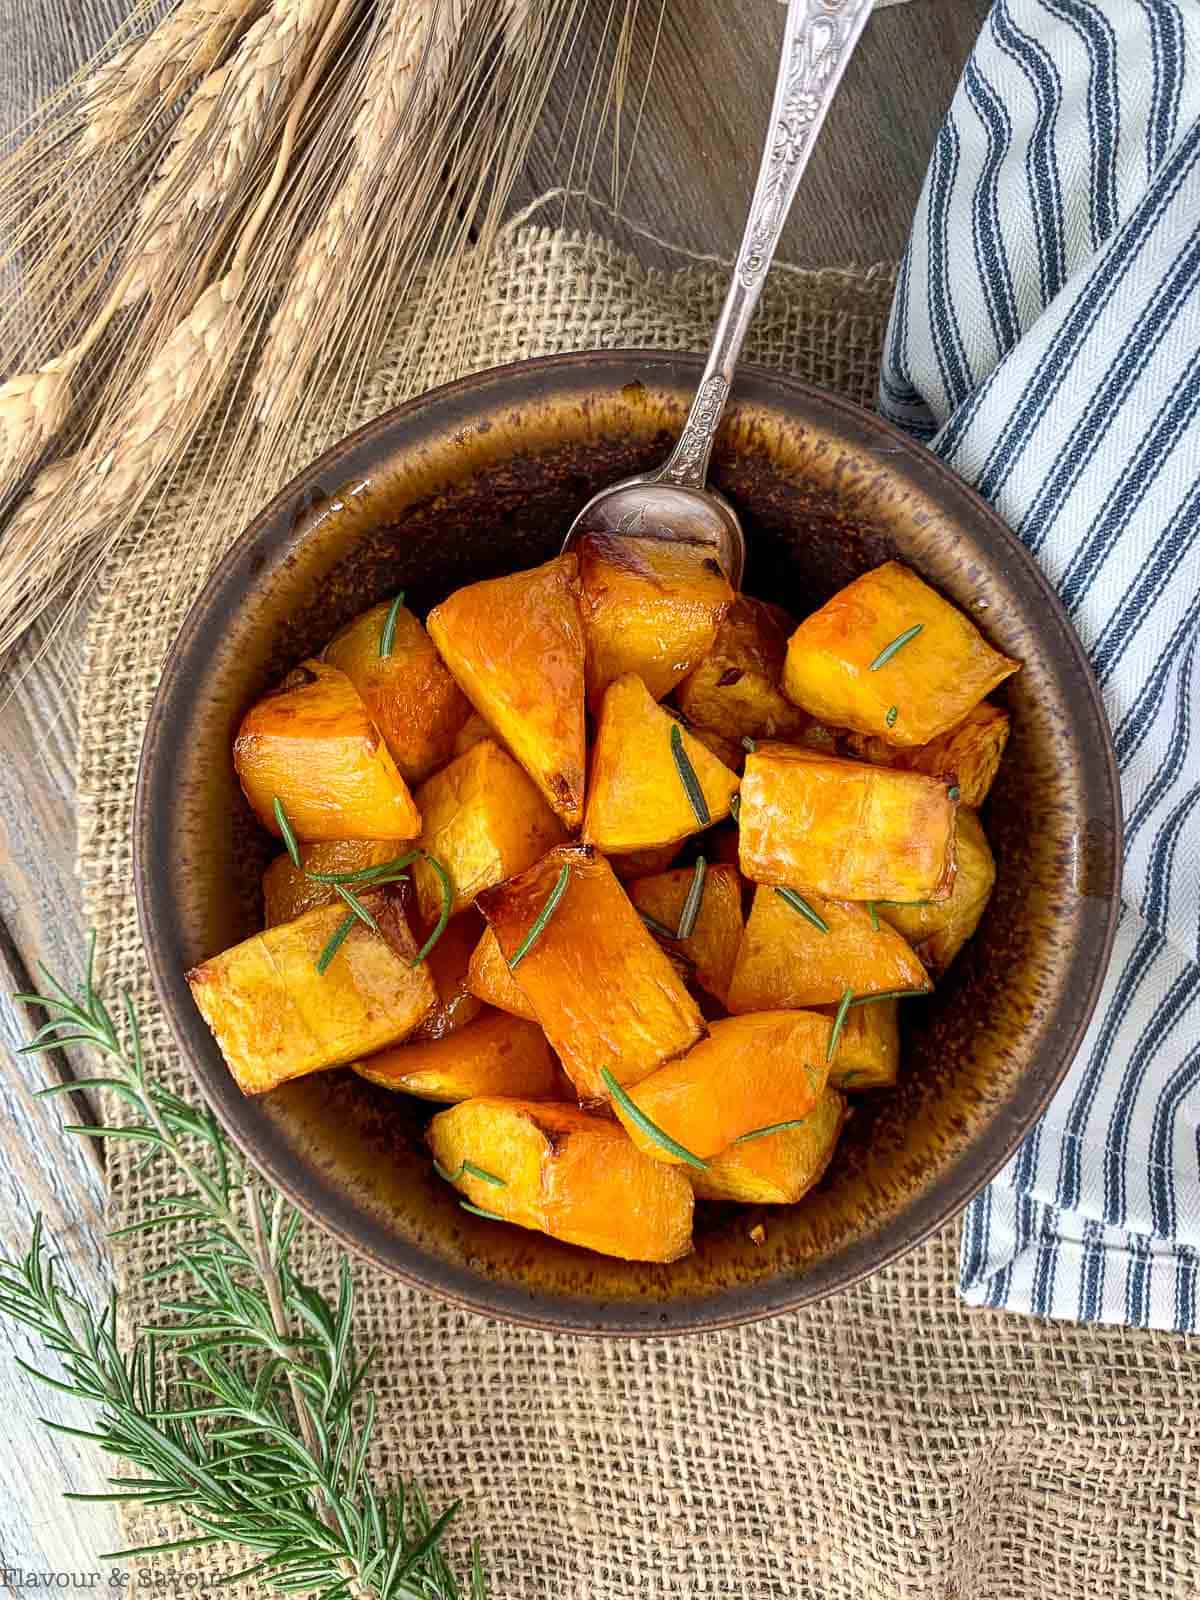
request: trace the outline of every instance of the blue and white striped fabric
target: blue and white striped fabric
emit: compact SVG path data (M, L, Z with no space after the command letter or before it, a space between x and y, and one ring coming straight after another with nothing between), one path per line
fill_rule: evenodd
M1111 973L1081 1051L1052 1106L1005 1170L968 1210L962 1239L961 1289L968 1302L1053 1316L1185 1330L1200 1328L1200 574L1200 0L996 0L938 137L896 294L881 381L882 410L933 448L993 503L1055 584L1094 664L1113 726L1127 820L1122 916Z

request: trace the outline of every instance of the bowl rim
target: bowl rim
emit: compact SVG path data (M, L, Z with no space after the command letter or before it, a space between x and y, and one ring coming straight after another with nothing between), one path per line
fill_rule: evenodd
M616 1302L540 1296L460 1269L407 1241L393 1255L376 1248L302 1185L303 1162L279 1162L267 1141L235 1114L241 1100L224 1065L195 1050L171 987L178 975L166 963L157 930L166 924L154 873L146 870L159 785L166 779L156 758L168 729L170 707L184 681L186 663L207 618L210 604L251 549L339 459L422 414L514 377L537 383L577 369L631 368L623 381L644 377L693 390L704 359L691 353L625 348L556 354L490 367L423 392L365 422L305 465L232 541L192 602L167 653L149 711L139 757L132 818L134 892L143 949L155 992L180 1055L226 1133L255 1170L303 1215L350 1252L409 1284L463 1309L541 1331L608 1337L671 1337L730 1329L799 1309L855 1286L916 1248L958 1215L1007 1162L1056 1094L1082 1042L1108 971L1121 909L1123 816L1119 773L1107 713L1088 658L1059 598L1027 549L988 502L932 452L886 419L812 383L754 364L740 364L731 405L745 387L765 386L775 402L823 410L849 429L879 435L921 472L926 486L946 489L969 508L973 524L995 539L1041 596L1043 628L1054 628L1085 687L1105 794L1093 800L1093 815L1112 828L1112 846L1094 894L1108 903L1092 972L1070 1033L1057 1044L1058 1062L1020 1113L996 1121L908 1204L895 1236L876 1249L874 1233L857 1242L859 1258L818 1276L776 1276L696 1300Z

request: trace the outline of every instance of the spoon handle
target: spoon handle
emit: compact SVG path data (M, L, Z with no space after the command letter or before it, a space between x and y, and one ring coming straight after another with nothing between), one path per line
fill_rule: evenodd
M721 420L742 344L803 172L846 65L875 0L790 0L770 124L748 218L706 365L683 432L656 479L685 487L703 488L714 436Z

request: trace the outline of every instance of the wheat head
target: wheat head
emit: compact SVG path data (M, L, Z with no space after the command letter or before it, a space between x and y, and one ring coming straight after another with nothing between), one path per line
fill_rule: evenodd
M64 356L51 360L35 371L15 376L0 387L0 495L10 491L21 476L57 435L70 414L73 403L71 375L75 352L69 350Z

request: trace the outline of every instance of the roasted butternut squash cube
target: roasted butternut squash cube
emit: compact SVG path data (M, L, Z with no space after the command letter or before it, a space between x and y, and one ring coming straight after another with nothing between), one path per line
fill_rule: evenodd
M480 582L458 590L428 615L428 629L452 674L473 704L536 783L552 809L572 831L579 826L583 816L585 760L585 645L579 606L578 562L570 553L531 570Z
M958 816L957 871L951 898L940 903L899 905L881 904L877 913L909 941L924 965L939 978L977 928L989 902L997 873L993 854L977 814L963 809Z
M560 1082L557 1062L539 1025L496 1011L486 1010L467 1025L437 1039L414 1039L354 1063L354 1072L377 1085L433 1101L458 1102L482 1095L503 1095L529 1100L556 1098Z
M825 1090L828 1071L826 1053L831 1031L830 1020L812 1011L783 1010L722 1019L711 1024L710 1034L681 1059L668 1063L626 1090L629 1099L656 1128L701 1161L714 1156L750 1131L807 1116ZM673 1165L683 1159L650 1133L617 1101L613 1108L636 1146L652 1159Z
M453 886L452 916L466 908L480 891L524 870L565 836L561 825L526 772L492 740L478 743L420 786L417 797L424 823L419 845L444 865ZM413 866L420 915L428 923L435 921L442 908L442 884L434 868L420 860Z
M704 873L702 896L691 936L666 942L667 952L681 954L694 972L696 983L725 1004L743 929L741 877L735 866L710 864ZM694 880L693 868L684 868L631 882L627 889L635 907L668 929L677 930L683 909Z
M679 853L679 846L675 841L663 846L612 856L610 862L618 878L623 882L660 873L668 869Z
M924 773L959 789L959 804L976 810L986 797L997 773L1009 735L1010 719L1003 709L989 702L984 702L974 708L963 721L928 744L909 749L898 749L873 736L849 734L846 742L853 753L872 762Z
M268 928L293 920L307 911L323 905L342 904L335 887L330 884L312 881L307 872L326 873L355 872L390 861L407 852L405 847L389 840L343 840L304 845L300 849L302 867L296 868L286 852L275 859L263 874L264 923Z
M470 715L460 728L455 737L452 754L456 757L465 753L476 744L490 739L504 749L503 741L499 739L486 721L476 712L472 711Z
M471 1024L483 1011L483 1001L470 990L468 980L470 959L484 929L483 919L471 907L450 921L426 958L437 995L437 1005L409 1038L409 1043L438 1040ZM418 930L422 946L433 931L431 927Z
M847 1117L846 1100L832 1088L827 1088L811 1111L796 1126L738 1141L711 1159L706 1170L686 1169L696 1196L705 1199L760 1204L794 1204L818 1183L828 1167Z
M811 720L784 696L781 685L788 640L797 623L780 607L739 594L722 622L710 653L680 684L674 698L694 731L704 729L720 735L736 746L744 737L797 740Z
M470 990L483 1001L512 1015L532 1021L536 1019L536 1012L509 969L494 932L487 927L478 942L471 958L468 976Z
M294 833L303 841L380 839L411 840L420 833L421 819L407 786L364 703L346 674L320 661L310 661L290 676L287 684L256 703L245 715L234 743L234 763L244 793L262 825L277 836L281 833L273 811L276 796L282 801Z
M993 649L964 614L905 566L893 560L861 576L800 624L789 641L782 687L790 700L823 722L883 738L893 745L908 747L926 744L959 723L978 703L1021 665Z
M903 990L925 991L932 986L921 963L907 943L877 912L878 929L873 925L866 906L810 895L801 900L829 931L817 927L787 897L774 886L759 885L737 954L726 1003L733 1014L838 1003L847 987L857 995Z
M894 1086L898 1078L900 1055L899 1000L892 998L849 1007L830 1067L829 1082L832 1087L852 1093L874 1088ZM831 1006L827 1010L832 1019L837 1009Z
M481 1097L435 1115L427 1136L436 1161L468 1201L496 1217L594 1251L628 1260L670 1262L687 1254L691 1248L692 1190L683 1174L640 1155L616 1123L567 1105ZM500 1182L488 1181L463 1168L464 1161Z
M734 600L733 591L709 545L691 545L674 540L596 534L585 535L578 543L581 603L587 646L587 688L589 705L596 711L609 684L626 673L638 674L654 699L661 699L707 655L713 645L722 618Z
M728 815L731 801L740 780L655 702L640 679L631 673L611 683L603 699L593 753L583 839L607 853L633 852L678 842ZM698 814L681 774L673 746L673 730L678 730L680 744L700 787L704 816Z
M194 999L212 1032L239 1087L246 1095L263 1093L297 1077L340 1065L404 1039L424 1018L435 1004L434 986L426 965L410 966L417 950L397 897L384 890L359 896L381 930L378 934L357 920L322 974L315 963L346 916L345 906L321 907L254 937L201 964L186 975Z
M552 850L531 868L480 895L477 903L496 935L501 952L510 965L567 869L566 883L557 904L513 973L582 1100L596 1103L609 1097L601 1072L607 1068L621 1085L634 1083L691 1047L705 1032L699 1009L665 954L648 931L606 860L588 845L570 845Z
M947 899L955 876L955 803L945 785L930 777L822 755L800 747L770 744L748 756L742 782L739 818L741 872L754 882L786 885L837 900Z
M471 706L453 678L418 618L403 605L396 613L393 636L387 656L380 653L391 603L385 602L362 613L339 632L326 647L323 658L350 678L384 739L400 773L410 785L418 783L452 758L456 735L471 713Z

